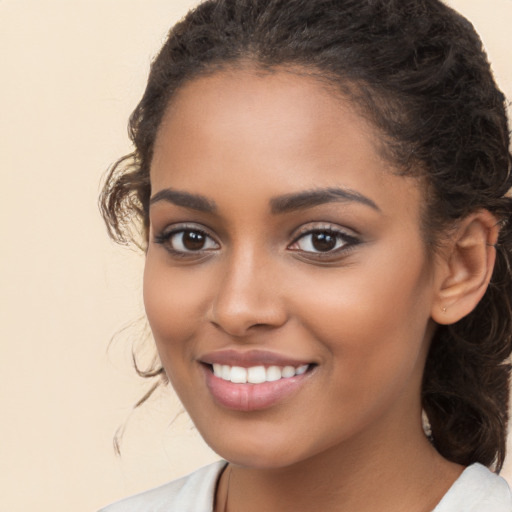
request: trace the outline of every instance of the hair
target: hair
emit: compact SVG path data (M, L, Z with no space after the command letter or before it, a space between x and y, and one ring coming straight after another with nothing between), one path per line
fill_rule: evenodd
M235 69L248 63L262 72L295 67L338 88L378 130L388 159L401 174L423 177L426 191L422 225L427 249L434 252L447 226L481 208L495 215L501 226L496 252L496 264L489 288L474 311L454 325L438 325L427 358L422 387L422 404L431 424L431 442L443 457L464 466L476 462L501 470L506 450L510 366L508 361L512 348L512 198L508 195L512 184L510 151L505 98L496 85L480 39L468 21L438 0L205 0L172 28L164 45L153 62L144 95L130 118L129 132L135 150L115 163L108 173L99 203L111 237L121 243L138 242L144 248L148 234L148 211L151 188L149 176L155 138L165 111L174 95L187 81L227 68ZM166 381L163 369L159 363L138 373ZM133 234L134 221L139 223L143 243Z

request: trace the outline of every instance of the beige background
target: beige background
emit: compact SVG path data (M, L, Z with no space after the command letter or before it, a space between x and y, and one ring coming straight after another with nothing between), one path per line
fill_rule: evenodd
M125 123L143 90L149 63L169 28L194 2L187 0L0 0L0 171L1 175L0 381L0 509L12 512L39 511L94 511L103 504L177 476L216 458L201 442L183 413L170 423L181 408L168 391L131 416L126 429L123 458L116 458L111 447L114 430L129 417L132 405L146 387L132 374L129 343L145 329L143 320L131 327L106 351L112 333L142 316L141 287L142 257L135 252L114 246L107 238L96 207L99 178L110 163L129 150ZM502 87L512 99L512 61L510 57L512 0L452 0L453 4L472 20L483 37ZM512 482L512 461L504 472Z

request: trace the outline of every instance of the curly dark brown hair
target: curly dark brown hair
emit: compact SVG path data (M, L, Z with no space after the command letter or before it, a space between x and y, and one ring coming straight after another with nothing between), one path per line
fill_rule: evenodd
M153 63L144 95L132 115L129 126L135 151L119 160L109 171L99 203L111 236L121 244L134 240L133 222L139 220L142 233L141 247L147 242L149 201L151 190L149 175L154 143L164 112L176 91L191 79L245 62L269 71L284 66L297 67L337 87L357 105L361 113L375 125L381 135L386 155L400 172L424 177L428 191L423 220L426 247L435 251L436 244L447 225L481 208L492 212L501 222L495 270L488 290L474 311L456 324L437 327L427 359L422 390L422 402L431 424L433 444L446 459L465 465L475 462L501 469L506 451L510 367L508 361L512 348L512 199L508 194L512 184L510 151L505 99L495 83L483 46L471 23L438 0L206 0L171 29L167 40ZM146 371L138 369L140 374L166 380L159 363Z

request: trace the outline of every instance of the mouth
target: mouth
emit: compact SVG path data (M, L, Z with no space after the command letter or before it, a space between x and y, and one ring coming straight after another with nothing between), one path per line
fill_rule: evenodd
M240 366L216 363L206 363L201 364L209 392L215 402L224 408L236 411L247 412L268 409L288 401L305 386L317 367L315 363L282 366L274 365L267 366L261 365L244 367Z

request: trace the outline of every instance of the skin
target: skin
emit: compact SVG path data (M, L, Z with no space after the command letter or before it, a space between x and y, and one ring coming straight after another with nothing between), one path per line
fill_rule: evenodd
M284 71L261 75L249 69L219 72L187 83L174 97L158 132L151 169L152 197L149 239L144 280L144 297L147 314L166 373L206 443L231 463L218 485L217 510L224 510L227 493L229 512L258 510L431 511L463 469L439 457L422 432L420 394L422 375L429 343L435 328L432 310L440 317L439 295L449 267L445 259L428 257L420 229L421 182L396 175L379 152L379 140L372 127L353 109L351 103L311 78ZM299 391L276 405L260 411L232 411L216 403L208 390L200 360L205 353L223 349L246 351L257 348L316 363ZM351 192L352 197L279 213L271 211L278 197L334 187ZM320 234L328 228L340 248L319 254L312 245L311 229ZM208 234L202 250L183 251L183 229ZM166 195L168 189L203 197L216 211L200 211L195 204Z

